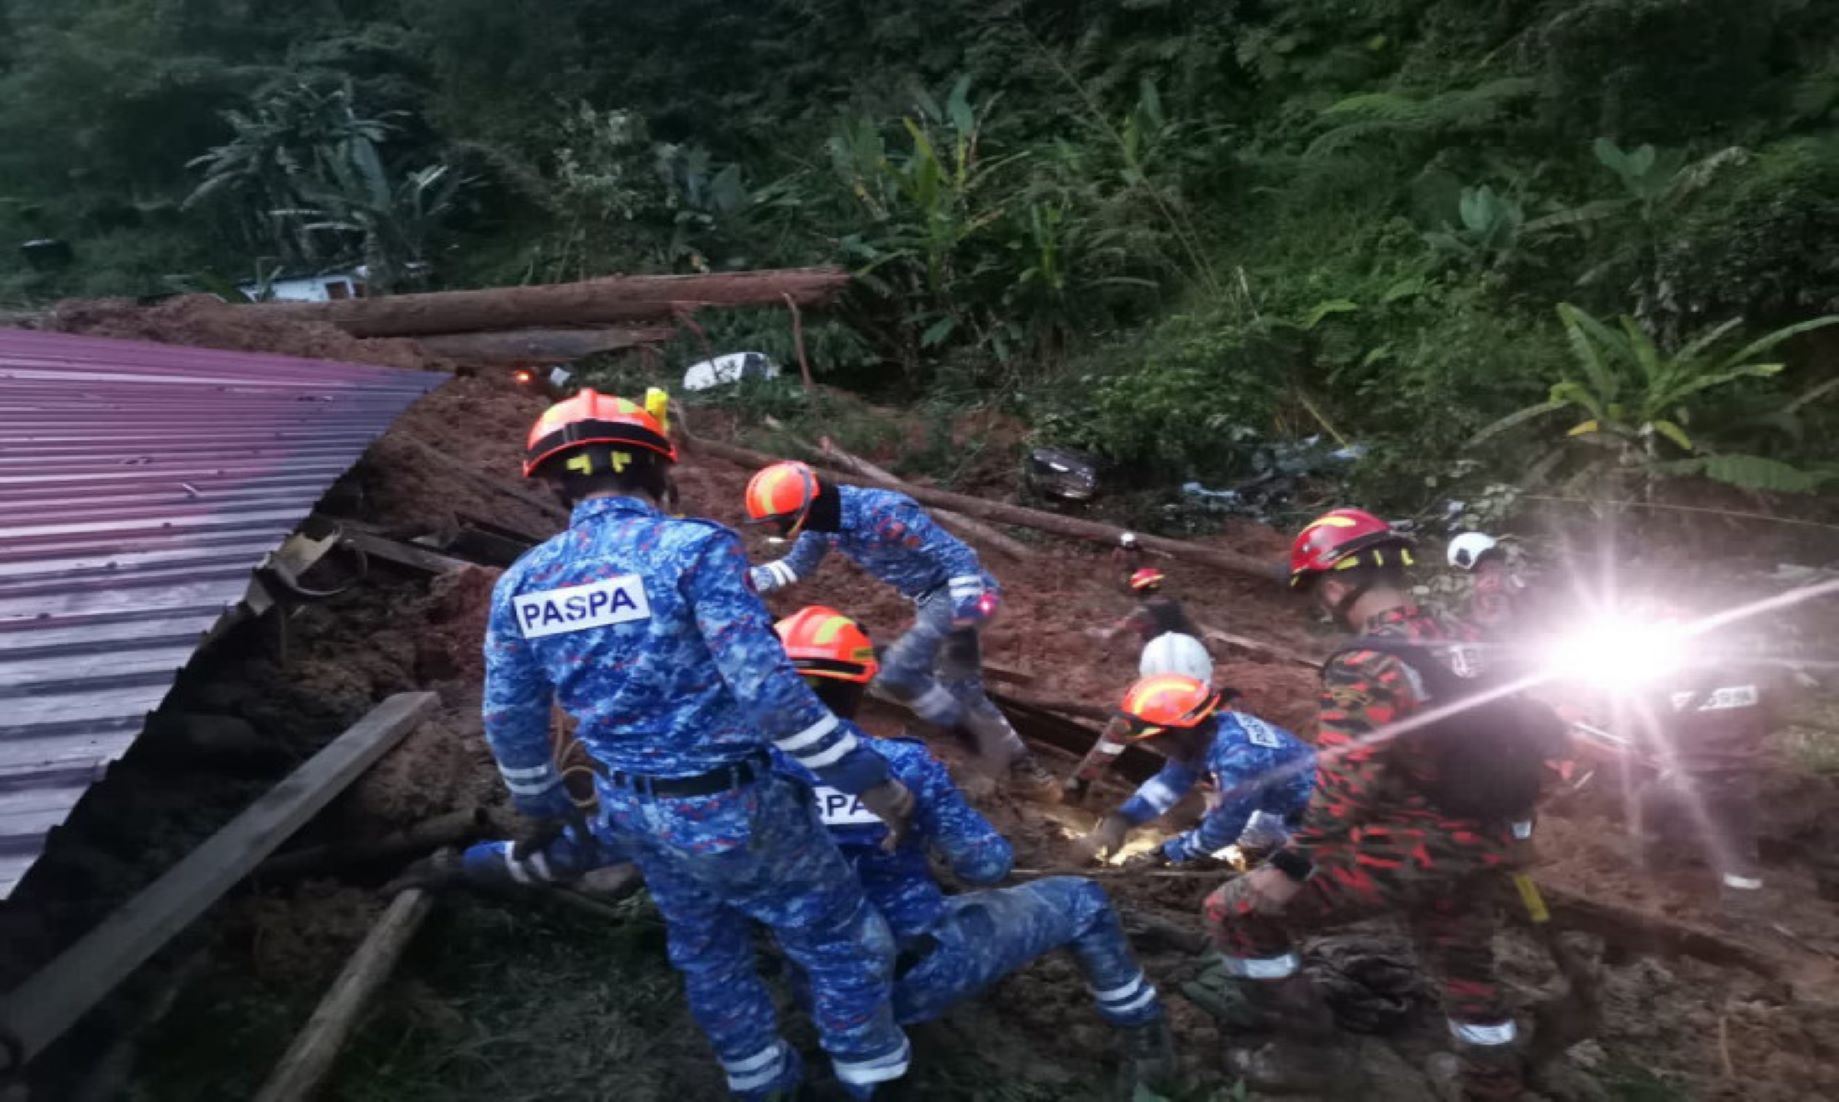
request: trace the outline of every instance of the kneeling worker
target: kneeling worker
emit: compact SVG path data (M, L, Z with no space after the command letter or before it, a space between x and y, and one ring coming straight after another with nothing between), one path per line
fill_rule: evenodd
M1131 829L1149 822L1170 810L1203 776L1211 776L1220 796L1196 827L1174 837L1135 863L1152 865L1200 862L1235 844L1247 852L1270 852L1282 845L1300 821L1312 793L1315 769L1313 750L1290 733L1243 711L1221 711L1226 696L1198 679L1175 673L1142 678L1126 693L1120 712L1128 741L1154 740L1153 747L1167 756L1169 762L1116 811L1106 816L1079 846L1088 860L1118 849Z
M1013 859L1010 845L967 801L919 739L881 738L864 743L886 760L891 774L916 795L918 805L908 832L890 847L887 828L854 799L818 783L814 788L818 812L860 877L868 897L887 918L903 950L894 993L895 1016L904 1025L932 1020L1054 949L1070 948L1104 1019L1119 1030L1122 1040L1121 1096L1130 1099L1137 1086L1162 1086L1175 1070L1171 1038L1157 992L1136 961L1104 890L1088 878L1052 876L1017 886L947 896L932 875L928 855L935 852L961 881L991 885L1008 874ZM851 718L878 665L868 636L849 618L828 608L808 607L776 625L793 663L836 715Z

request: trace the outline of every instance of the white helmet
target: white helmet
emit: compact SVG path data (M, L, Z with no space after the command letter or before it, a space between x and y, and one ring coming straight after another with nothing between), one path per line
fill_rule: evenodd
M1139 674L1144 677L1160 674L1180 674L1210 685L1213 672L1213 661L1205 646L1193 636L1169 631L1152 639L1143 648L1139 664Z
M1493 537L1481 532L1467 532L1457 536L1449 543L1447 551L1449 563L1453 566L1465 570L1472 570L1485 554L1498 548L1498 543Z

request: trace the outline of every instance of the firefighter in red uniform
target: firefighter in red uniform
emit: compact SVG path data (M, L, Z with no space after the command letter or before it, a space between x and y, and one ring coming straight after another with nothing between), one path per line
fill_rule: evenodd
M1419 731L1370 737L1427 709L1423 659L1399 651L1467 651L1474 629L1418 609L1403 576L1412 559L1410 539L1363 510L1340 509L1319 518L1302 531L1291 550L1290 585L1310 594L1344 626L1362 635L1325 664L1320 705L1316 788L1299 832L1264 865L1216 890L1205 902L1206 916L1226 969L1277 1036L1270 1045L1233 1053L1238 1072L1256 1089L1347 1090L1328 1007L1299 968L1296 938L1387 913L1403 913L1425 964L1441 980L1442 998L1461 1068L1455 1082L1441 1085L1467 1099L1508 1099L1521 1093L1515 1026L1497 978L1492 952L1497 883L1505 883L1515 827L1509 818L1458 816L1439 803L1449 781L1466 783Z

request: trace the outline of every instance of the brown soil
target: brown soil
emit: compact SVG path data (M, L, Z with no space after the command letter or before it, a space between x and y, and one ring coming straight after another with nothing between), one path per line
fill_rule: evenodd
M302 841L385 831L458 806L501 806L503 795L480 736L478 699L484 614L495 571L474 569L433 581L374 565L371 582L352 593L302 609L290 620L285 660L266 638L214 653L189 672L170 707L242 717L301 758L391 692L433 688L446 706L318 821ZM1755 929L1741 935L1805 982L1789 993L1745 973L1685 960L1617 961L1605 971L1610 1018L1599 1046L1580 1049L1572 1063L1605 1080L1646 1068L1676 1090L1695 1097L1812 1098L1836 1095L1835 1020L1830 972L1839 930L1830 905L1817 902L1804 862L1770 869L1782 922L1816 949ZM407 534L451 532L465 516L540 535L556 529L558 513L517 477L518 448L541 403L494 377L461 377L419 402L369 453L335 496L349 516ZM147 803L148 754L138 749L51 848L31 898L5 916L12 972L45 955L233 812L262 786L229 787L214 813L178 813L200 802L191 787ZM988 660L1031 676L1033 691L1108 706L1130 682L1136 662L1123 645L1108 658L1087 634L1129 611L1104 550L1056 543L1026 568L992 553L986 559L1007 590L1003 613L988 634ZM319 882L280 894L231 901L217 952L263 981L316 985L333 973L381 903L365 889ZM193 298L138 310L114 304L65 304L56 325L76 331L427 367L411 342L357 341L321 326L250 324L257 312ZM1109 1050L1075 974L1063 961L1033 968L950 1025L1022 1060L1090 1076L1094 1054ZM1553 881L1710 926L1704 878L1651 883L1634 873L1613 815L1588 806L1549 823L1542 842ZM1197 618L1215 627L1303 649L1317 649L1313 621L1269 582L1165 562L1174 588ZM1042 869L1067 864L1070 841L1093 821L1089 811L1015 804L957 763L978 804L1017 844L1019 867ZM1306 734L1312 731L1316 675L1300 665L1224 660L1218 678L1244 693L1243 706ZM774 608L821 600L856 615L883 639L902 628L909 609L894 593L836 557ZM736 523L746 471L689 453L678 475L687 513ZM1107 879L1120 906L1193 928L1207 881ZM1168 1000L1190 1061L1211 1067L1219 1040L1210 1019L1180 998ZM1538 950L1517 935L1502 935L1501 951L1523 997L1551 978ZM1272 559L1284 550L1280 534L1243 522L1216 538L1220 546ZM1194 966L1182 949L1147 946L1146 966L1169 993ZM1830 788L1808 792L1785 833L1802 845L1834 803ZM1411 1097L1426 1086L1395 1051L1374 1057L1402 1085L1385 1096ZM109 837L108 823L127 808L146 826L133 840ZM876 707L866 725L884 734L899 728L900 717ZM1422 1025L1407 1051L1437 1044L1435 1021ZM756 530L748 537L758 557L775 553ZM961 748L937 739L940 755L957 762Z

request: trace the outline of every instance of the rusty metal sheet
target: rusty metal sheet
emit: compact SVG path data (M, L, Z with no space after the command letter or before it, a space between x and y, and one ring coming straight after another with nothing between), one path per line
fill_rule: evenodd
M204 638L243 598L257 563L301 523L327 489L406 408L447 376L363 365L16 330L0 330L0 899L7 898L87 789L131 744Z

